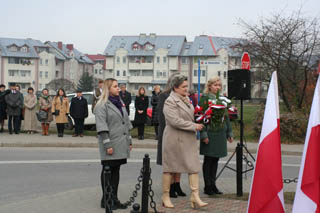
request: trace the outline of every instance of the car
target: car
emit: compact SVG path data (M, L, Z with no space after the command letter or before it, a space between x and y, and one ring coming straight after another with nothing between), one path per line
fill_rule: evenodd
M95 116L92 112L92 104L94 99L93 92L83 92L83 97L87 100L88 104L88 117L85 119L84 124L85 128L90 128L94 127L96 123L95 120ZM66 129L71 130L72 130L74 126L74 122L71 116L68 116L68 123L65 125ZM76 97L76 93L70 93L72 94L67 94L67 99L68 97L70 104L73 97Z

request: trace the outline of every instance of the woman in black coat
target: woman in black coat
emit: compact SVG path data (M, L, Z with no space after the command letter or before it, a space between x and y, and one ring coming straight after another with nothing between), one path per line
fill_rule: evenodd
M159 124L158 129L158 136L157 155L157 159L156 163L159 165L162 165L162 142L163 134L166 124L165 117L163 112L164 104L167 98L169 97L171 90L172 85L171 84L171 80L174 76L180 74L178 73L170 76L167 83L167 87L165 91L161 92L158 96L157 111L157 115ZM180 186L181 173L172 173L171 175L172 179L172 183L170 187L170 197L173 198L177 198L177 196L186 196L186 195L182 190Z
M3 132L4 122L7 118L7 114L6 109L7 111L6 107L5 96L6 95L10 93L10 90L5 90L5 85L1 84L0 87L0 123L1 127L0 128L0 132Z
M152 104L152 118L151 122L154 127L156 136L156 140L158 140L158 128L159 124L158 117L158 106L157 108L158 103L159 95L161 91L159 85L155 85L157 86L154 86L154 91L152 93L151 106Z
M138 138L139 140L143 140L144 138L144 126L147 120L147 109L149 105L149 101L147 96L145 95L145 91L144 87L140 87L138 91L138 94L135 100L135 114L134 123L138 128Z

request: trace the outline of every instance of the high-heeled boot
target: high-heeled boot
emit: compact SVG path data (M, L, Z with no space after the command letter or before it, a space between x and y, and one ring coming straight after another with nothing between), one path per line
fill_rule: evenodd
M46 134L48 137L49 133L49 125L51 124L47 123L45 125Z
M167 173L163 173L162 178L162 202L164 207L169 208L174 208L174 206L171 201L170 198L169 194L171 182L171 174Z
M43 136L46 135L46 128L45 130L46 126L45 128L45 123L41 123L42 130L42 134Z
M202 207L206 206L209 204L204 202L200 199L199 192L199 177L197 173L195 174L189 174L189 183L191 191L192 191L191 194L190 200L192 209L193 208L195 208L195 206Z

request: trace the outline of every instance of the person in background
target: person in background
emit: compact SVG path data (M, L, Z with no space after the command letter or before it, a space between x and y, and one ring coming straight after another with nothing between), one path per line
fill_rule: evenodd
M193 106L196 107L198 105L198 101L195 94L195 91L192 89L189 90L189 95L190 101L191 101Z
M130 152L132 149L132 139L130 133L132 126L125 107L119 95L119 89L117 80L110 78L105 81L103 91L101 97L98 102L95 109L95 115L101 161L102 166L101 177L101 184L103 195L101 201L101 208L105 208L105 200L109 199L105 195L104 186L105 186L103 174L104 167L109 166L111 171L111 179L110 183L112 188L113 198L113 203L112 210L121 209L127 209L126 205L121 203L118 198L118 189L120 178L120 166L127 163L127 160L130 156Z
M24 99L24 105L25 109L24 118L24 130L27 131L27 134L32 134L36 132L37 126L37 120L36 115L37 107L36 109L37 103L37 98L35 94L34 93L34 89L31 87L29 87L27 91L27 94Z
M165 117L163 111L164 104L166 99L169 97L171 90L171 79L175 76L180 74L176 73L171 75L168 80L167 85L165 90L159 94L157 109L158 113L158 119L159 123L158 132L157 156L157 158L156 162L158 165L162 165L162 150L163 138L163 134L166 124ZM171 198L176 198L179 196L186 196L186 195L182 190L180 185L181 175L180 173L171 173L172 181L171 180L170 190L169 194Z
M69 105L69 101L67 97L66 96L65 91L61 88L60 88L57 93L53 100L52 105L52 110L51 108L52 113L55 117L56 124L58 133L58 137L63 137L64 131L64 127L65 123L68 123Z
M182 75L176 75L171 80L171 92L164 105L163 112L165 116L166 126L163 135L163 149L162 156L163 154L162 163L163 167L162 184L162 201L165 208L174 208L169 195L170 185L172 181L171 173L189 173L189 184L191 191L190 201L192 209L196 206L201 207L207 206L209 204L202 201L199 196L199 178L198 174L200 170L200 161L198 151L198 142L196 136L196 132L202 130L204 126L201 124L194 123L194 109L187 95L188 93L188 84L187 77Z
M4 122L7 118L7 106L5 100L5 96L10 93L10 90L5 90L5 88L6 88L4 84L1 84L0 87L0 133L2 133L4 129Z
M15 134L19 134L20 130L19 131L19 127L21 116L21 114L23 106L23 101L22 96L19 91L16 90L16 88L15 84L12 84L10 87L10 93L5 96L5 101L7 105L7 113L9 117L8 122L8 124L9 134L13 134L13 130L14 130ZM12 127L12 121L13 123L13 129Z
M134 123L138 128L138 139L140 140L144 140L144 132L145 124L147 120L147 111L149 104L148 96L145 95L145 91L144 87L140 87L138 91L138 94L135 100L135 110L136 110L135 114Z
M218 165L219 158L227 156L227 141L232 142L233 140L232 128L230 123L229 116L226 116L226 121L224 126L218 129L212 129L210 125L206 126L200 133L200 141L201 139L200 148L200 154L204 155L203 168L203 175L205 186L204 193L210 195L219 194L223 193L217 188L216 183L216 177ZM218 91L221 91L221 81L219 77L213 77L207 82L203 96L201 97L199 105L203 108L204 112L208 107L208 100L216 100L216 95Z
M24 120L24 113L25 109L24 111L24 106L22 106L20 115L19 124L18 130L20 133L21 129L22 120ZM16 87L16 91L19 91L20 92L21 100L22 98L22 103L24 103L24 97L22 93L21 94L21 89L20 85L17 84Z
M132 100L131 93L129 93L126 89L126 85L124 84L123 83L120 87L121 91L120 92L120 96L125 105L128 115L130 115L130 111L129 106L130 105Z
M77 96L72 98L70 106L70 114L73 119L75 123L75 131L73 135L73 137L77 137L78 136L83 137L84 123L85 118L89 117L88 116L88 104L86 99L82 96L82 91L80 90L76 90Z
M156 137L155 139L158 140L158 128L159 124L158 115L158 109L157 104L158 106L158 101L161 90L159 85L155 85L152 94L151 102L152 108L152 117L151 124L154 126Z
M49 92L48 89L44 88L42 91L42 93L39 99L40 109L48 113L48 115L47 119L41 122L42 130L42 135L46 136L49 135L49 129L50 123L53 119L52 110L52 100L49 96Z
M96 105L98 101L100 96L101 96L102 92L103 84L104 86L104 81L100 79L98 82L98 88L95 88L95 89L93 93L93 99L92 108L92 112L94 112L95 105Z

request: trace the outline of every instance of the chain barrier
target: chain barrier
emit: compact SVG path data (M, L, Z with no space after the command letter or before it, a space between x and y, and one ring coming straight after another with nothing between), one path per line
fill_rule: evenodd
M245 164L246 163L248 167L253 168L254 167L253 163L249 160L248 159L245 155L242 156L243 160L244 162L245 160Z
M288 184L293 183L297 183L298 182L298 178L297 177L295 178L291 178L293 179L288 178L284 178L283 181L283 183Z
M149 185L149 192L150 202L150 206L154 211L156 213L158 212L156 208L156 202L154 200L154 194L155 194L153 190L152 189L152 184L153 182L150 176ZM150 169L150 175L151 173L151 167Z
M143 178L143 168L141 168L140 173L140 174L137 179L138 181L138 182L135 186L135 188L133 192L132 191L132 195L129 199L125 204L128 206L130 206L134 203L135 199L138 195L138 191L141 189L141 185Z
M112 213L112 208L114 205L114 198L112 186L111 187L110 180L111 174L110 167L106 166L104 168L104 198L105 212L108 213Z

